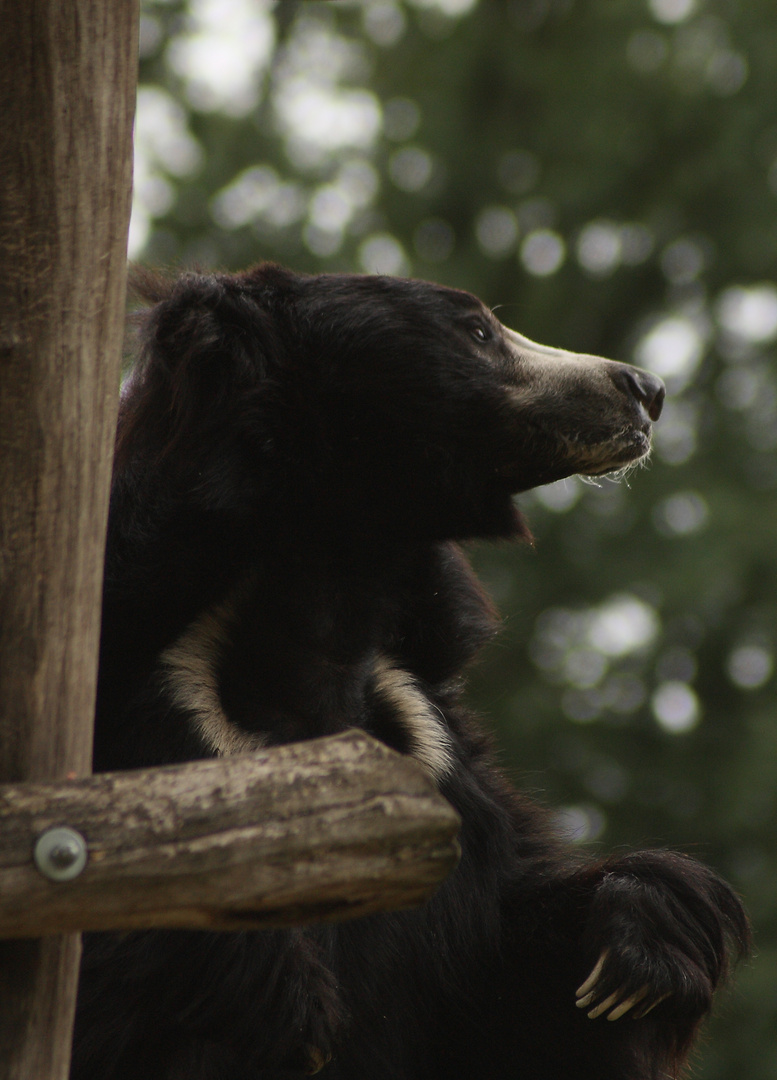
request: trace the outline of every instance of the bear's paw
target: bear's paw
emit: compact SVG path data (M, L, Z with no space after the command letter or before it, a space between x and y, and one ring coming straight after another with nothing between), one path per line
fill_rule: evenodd
M694 860L671 852L645 851L610 860L600 866L588 911L583 943L588 955L597 957L593 968L576 991L577 1005L593 1020L603 1016L612 1022L626 1016L641 1020L659 1006L666 1015L694 1022L710 1010L714 991L726 973L734 957L747 951L749 935L747 920L737 895L713 872Z

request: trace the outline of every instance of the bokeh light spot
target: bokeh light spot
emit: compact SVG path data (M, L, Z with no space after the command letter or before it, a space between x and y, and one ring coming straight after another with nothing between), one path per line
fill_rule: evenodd
M380 46L389 47L396 45L404 35L407 23L404 13L400 5L389 0L373 0L364 6L362 17L365 30L370 39Z
M582 231L577 241L576 250L578 261L585 271L595 277L605 277L612 273L621 262L622 250L621 229L616 223L604 220L589 222Z
M665 535L682 537L694 534L703 529L709 520L709 509L706 500L697 492L689 491L676 493L662 501L654 510L653 519L658 531Z
M630 594L615 595L598 608L593 615L588 632L588 637L594 647L608 656L622 656L648 646L656 637L659 630L659 620L654 608L640 599Z
M650 10L656 20L665 24L676 24L686 20L696 11L697 0L648 0Z
M433 162L430 154L421 147L409 146L396 151L389 160L389 174L394 184L402 190L411 193L419 192L426 186L431 178L433 170Z
M680 390L691 380L697 369L704 353L705 341L696 323L689 318L681 315L674 315L663 319L645 334L635 350L635 359L638 365L646 368L670 382L672 391Z
M557 233L548 229L539 229L532 232L526 237L521 245L520 252L521 261L528 272L535 276L542 277L550 276L558 271L564 262L566 255L566 246L562 237Z
M275 45L275 24L271 14L272 4L267 0L191 0L187 19L181 32L172 38L167 51L167 60L171 69L183 79L188 99L192 106L202 111L219 111L234 117L244 116L257 106L260 95L261 84Z
M756 689L762 686L771 678L774 668L774 660L772 652L761 645L745 644L734 649L728 657L726 666L729 679L742 689Z
M651 700L652 711L658 723L664 730L673 734L683 734L691 731L698 726L701 718L701 709L697 695L687 683L677 680L670 680L661 684L654 693Z
M389 234L374 234L366 239L360 246L358 255L360 264L365 272L392 276L400 276L409 273L410 267L409 261L400 242L393 236Z
M591 805L569 805L557 812L555 816L556 824L559 831L568 841L580 844L593 841L599 838L605 830L607 824L605 815L598 807Z
M555 513L563 513L571 509L579 500L583 492L583 486L577 477L570 477L535 489L533 495L536 500L547 509Z
M518 225L516 215L508 208L500 206L491 206L482 210L476 220L475 227L476 235L480 248L487 256L497 259L507 256L514 250L518 235Z
M723 291L717 303L717 318L722 328L727 332L748 342L763 343L774 340L777 335L777 288L769 282L749 287L735 286Z

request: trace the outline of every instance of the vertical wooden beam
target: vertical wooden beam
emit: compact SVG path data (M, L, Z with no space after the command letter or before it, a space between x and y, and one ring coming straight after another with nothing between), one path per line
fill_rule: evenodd
M137 0L0 0L0 357L0 781L45 780L89 771L105 524L121 350L131 178L131 139L137 64ZM0 1079L7 1080L63 1080L67 1075L79 947L77 935L0 944Z

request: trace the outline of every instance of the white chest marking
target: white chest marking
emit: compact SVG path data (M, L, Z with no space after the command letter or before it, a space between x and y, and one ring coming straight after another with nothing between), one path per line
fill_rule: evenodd
M375 685L376 691L395 713L398 722L408 737L412 754L427 770L436 781L442 781L454 768L454 755L451 737L442 715L423 692L417 682L410 673L394 665L388 657L378 656L374 663Z
M208 749L216 756L231 755L253 751L267 745L264 736L258 733L245 731L230 721L224 710L219 694L218 669L220 661L229 642L229 630L235 616L235 603L231 598L216 605L196 618L173 644L163 651L160 658L166 684L176 705L187 712L193 729Z

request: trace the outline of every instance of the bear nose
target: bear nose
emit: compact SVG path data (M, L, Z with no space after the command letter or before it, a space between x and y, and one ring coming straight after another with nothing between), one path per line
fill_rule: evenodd
M640 405L644 407L652 421L657 421L661 414L666 392L665 387L661 379L650 373L641 369L624 365L615 380L626 393L635 398Z

